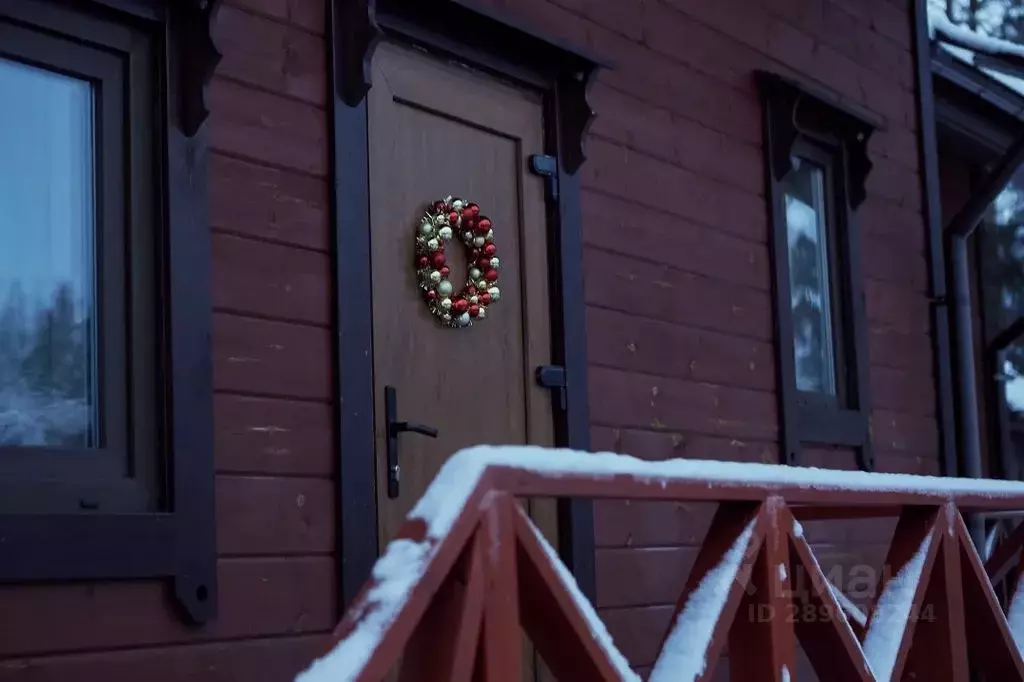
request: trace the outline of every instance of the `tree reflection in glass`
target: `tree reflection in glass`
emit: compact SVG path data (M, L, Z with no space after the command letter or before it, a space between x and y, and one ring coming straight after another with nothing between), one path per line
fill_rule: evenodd
M92 447L98 445L99 401L97 386L95 283L94 121L93 89L89 82L0 58L0 227L0 446Z
M791 300L796 385L799 390L831 396L836 395L836 377L833 322L831 305L829 249L825 208L825 169L805 159L794 157L792 170L781 184L785 199L787 237L789 252L789 280Z

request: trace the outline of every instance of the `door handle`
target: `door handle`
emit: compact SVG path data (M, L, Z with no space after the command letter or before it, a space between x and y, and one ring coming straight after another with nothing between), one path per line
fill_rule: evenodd
M385 415L387 435L387 477L388 497L393 500L399 496L400 488L400 467L398 455L398 437L400 433L407 432L417 433L433 438L438 436L438 429L422 424L405 421L397 421L397 398L396 389L391 386L385 386Z

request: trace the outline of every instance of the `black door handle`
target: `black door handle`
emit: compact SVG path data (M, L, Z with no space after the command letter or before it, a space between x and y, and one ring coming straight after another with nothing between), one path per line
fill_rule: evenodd
M391 386L385 386L385 415L387 435L387 456L388 496L392 500L399 496L400 488L400 466L398 456L398 435L403 432L413 432L433 438L438 437L438 430L432 427L417 423L397 420L397 400L396 389Z

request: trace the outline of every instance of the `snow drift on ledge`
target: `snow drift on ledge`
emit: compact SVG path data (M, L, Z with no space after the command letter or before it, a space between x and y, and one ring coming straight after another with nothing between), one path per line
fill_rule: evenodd
M956 479L897 474L885 474L732 462L693 460L648 461L614 453L595 453L530 446L478 446L458 452L447 461L407 518L423 520L428 530L422 543L404 539L391 542L375 565L372 573L375 584L361 604L362 614L352 632L296 678L296 682L350 682L356 679L389 626L395 621L434 556L439 545L461 513L484 471L490 466L512 467L553 477L582 474L600 477L629 476L648 481L744 484L756 488L778 486L871 492L922 492L940 494L974 494L986 496L1024 495L1024 483L982 479ZM580 611L596 619L592 606L586 602ZM604 631L603 623L590 623L594 631Z

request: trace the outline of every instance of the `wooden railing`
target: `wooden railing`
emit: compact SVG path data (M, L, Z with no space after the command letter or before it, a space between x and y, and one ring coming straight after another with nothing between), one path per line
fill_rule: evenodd
M458 454L445 466L376 565L372 577L338 627L332 648L297 679L301 682L373 682L395 674L402 682L451 680L522 682L524 632L554 677L565 682L639 680L549 544L518 505L515 498L560 496L720 502L680 596L650 681L709 680L728 643L731 681L795 680L798 640L820 680L831 682L882 680L966 681L976 672L989 681L1024 680L1024 663L1010 624L1024 621L1024 599L1017 584L1011 585L1008 622L992 584L1016 577L1024 530L1017 528L983 564L969 537L961 513L1024 511L1024 483L827 471L750 464L688 461L650 463L618 455L508 447L471 449ZM897 521L876 594L863 626L848 617L804 536L800 520L895 517Z

